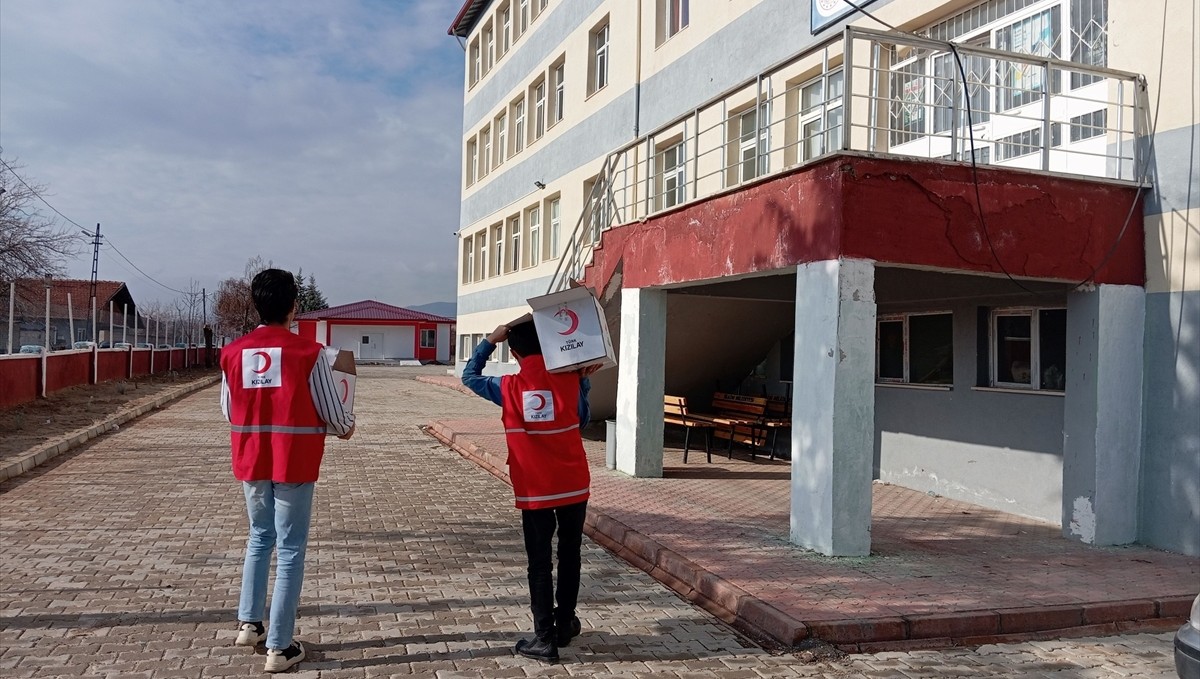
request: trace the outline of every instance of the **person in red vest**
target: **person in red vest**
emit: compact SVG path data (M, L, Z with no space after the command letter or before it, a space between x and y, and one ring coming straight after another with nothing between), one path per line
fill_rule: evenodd
M575 611L580 583L582 534L590 490L590 473L580 431L589 421L589 376L599 365L577 371L554 374L547 372L533 322L528 322L499 327L480 344L461 375L464 386L501 407L508 451L508 467L517 507L521 510L535 638L518 640L514 650L521 655L552 663L559 659L559 648L566 646L582 629ZM482 370L498 343L506 341L519 364L519 373L499 377L482 376ZM552 575L552 545L556 527L558 535L558 586L555 592Z
M319 473L327 433L348 440L354 433L354 416L346 411L336 389L331 367L320 344L290 332L299 290L291 272L268 268L254 277L250 292L263 325L223 348L220 359L222 374L221 408L231 427L232 468L235 477L242 482L250 526L244 564L238 618L237 645L252 646L267 642L266 672L281 672L300 662L305 656L304 646L293 638L304 569L314 489ZM268 630L263 625L272 550L278 551Z

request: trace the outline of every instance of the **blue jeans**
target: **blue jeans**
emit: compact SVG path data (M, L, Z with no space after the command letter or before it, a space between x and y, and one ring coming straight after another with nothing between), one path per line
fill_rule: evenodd
M274 591L272 597L266 646L272 649L284 649L292 644L300 594L302 586L313 495L316 483L276 483L269 480L242 482L250 525L244 565L238 619L243 622L258 622L264 619L269 571L272 551L278 550Z

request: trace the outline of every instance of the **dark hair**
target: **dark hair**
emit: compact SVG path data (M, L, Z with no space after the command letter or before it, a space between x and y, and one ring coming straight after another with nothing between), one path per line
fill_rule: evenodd
M277 269L265 269L255 276L251 284L251 291L253 302L263 324L280 324L286 321L289 313L294 309L298 294L298 289L293 274L289 271Z
M510 349L521 356L528 356L541 355L542 351L533 321L527 321L517 325L511 326L508 333L508 341Z

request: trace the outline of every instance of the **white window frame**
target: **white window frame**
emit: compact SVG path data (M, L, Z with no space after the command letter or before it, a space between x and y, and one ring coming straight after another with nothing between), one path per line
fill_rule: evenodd
M508 230L511 241L511 249L509 253L510 261L505 263L505 267L506 273L513 273L521 270L521 257L522 227L520 215L514 215L507 220Z
M422 328L420 331L420 349L436 349L437 345L437 328ZM426 336L427 332L431 335L432 339L427 345L426 341Z
M531 267L537 266L540 262L541 250L543 246L541 240L541 210L540 206L536 205L527 210L527 219L529 224L528 253L528 259L525 265Z
M1042 387L1040 319L1042 311L1066 311L1065 307L1051 306L1047 307L1013 307L992 309L989 315L989 387L1022 390L1034 392L1065 393L1065 385L1066 375L1064 371L1064 389L1051 389ZM1014 382L1003 382L998 379L999 371L999 336L997 320L1002 317L1030 317L1030 380L1029 384Z
M657 0L658 36L657 44L661 45L672 37L688 27L690 20L690 5L689 0Z
M472 236L467 236L463 238L462 265L463 269L461 277L462 284L467 284L473 282L474 278L474 249L475 245Z
M496 132L496 140L494 157L495 159L495 167L502 165L505 161L507 157L508 146L507 133L507 114L503 112L496 117L493 127Z
M482 72L481 55L481 51L478 39L471 42L469 50L469 82L472 87L479 81Z
M519 37L529 30L530 22L530 0L518 0L518 31L515 37Z
M955 318L951 310L935 310L931 311L908 312L878 315L877 320L877 326L875 342L875 378L876 384L907 384L925 388L942 389L951 389L952 384L944 384L920 382L912 382L910 371L910 356L911 348L910 321L912 317L931 316L949 316L951 321L951 341L953 347L954 331L953 323ZM882 324L902 322L902 357L903 373L901 378L889 377L884 377L880 374L881 362L882 337L881 328ZM953 350L951 360L953 361Z
M769 159L770 147L769 143L770 111L769 101L762 101L756 110L753 106L735 114L738 118L738 130L737 183L743 183L769 174ZM755 174L746 177L745 168L749 152L754 153L754 161ZM749 136L745 131L747 116L755 115L755 130Z
M512 27L512 12L510 4L505 4L499 11L501 29L500 40L501 54L507 54L510 50L513 42Z
M685 141L681 140L675 143L665 146L655 155L655 162L660 165L657 175L658 190L655 199L654 210L661 210L666 209L679 205L686 201L687 185L687 157ZM673 162L668 164L669 155Z
M553 124L562 120L564 115L565 101L565 62L559 64L552 69L552 76L555 93L553 119Z
M591 56L593 71L589 94L593 94L607 86L608 82L610 31L611 24L607 19L602 25L598 27L590 34L591 40Z
M481 42L482 50L483 67L482 74L486 75L490 71L493 66L495 61L494 52L494 30L490 20L483 30Z
M465 180L465 185L470 186L476 181L478 166L478 143L476 138L471 138L467 144L467 168Z
M842 105L844 93L844 82L843 71L839 68L799 85L799 157L804 162L841 149L844 132L844 121L842 115ZM820 102L805 110L805 92L811 88L820 86ZM819 136L819 146L816 152L811 155L808 145L809 140L815 136ZM838 86L838 95L830 96L836 82ZM813 127L813 135L808 133L809 127Z
M544 79L534 85L534 115L533 140L539 139L544 135L546 128L546 83Z
M493 266L490 272L490 277L500 276L503 272L504 264L504 249L505 239L504 234L505 222L492 226L493 254L493 258L490 263Z
M548 205L549 229L549 236L547 239L547 246L549 250L546 259L555 259L559 257L560 233L561 226L560 215L561 208L560 203L560 198L555 198L550 200Z
M486 177L491 170L492 154L492 149L491 132L490 127L486 127L480 132L481 148L479 178Z
M523 150L525 143L525 99L522 97L511 103L513 131L511 142L513 147L513 155L519 153Z

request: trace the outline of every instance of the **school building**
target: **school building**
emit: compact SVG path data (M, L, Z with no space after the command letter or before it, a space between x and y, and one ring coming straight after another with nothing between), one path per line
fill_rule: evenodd
M870 553L871 484L880 480L1062 525L1063 536L1098 546L1133 543L1200 556L1200 148L1195 17L1186 3L1125 0L872 0L857 10L841 0L569 0L466 0L448 28L465 50L457 353L464 360L490 330L526 311L526 299L579 283L595 290L608 315L620 366L594 376L593 413L616 420L617 469L638 477L662 476L663 396L677 394L702 411L717 391L777 397L791 406L784 446L791 461L791 542L827 555ZM495 375L517 369L503 346L487 370Z

